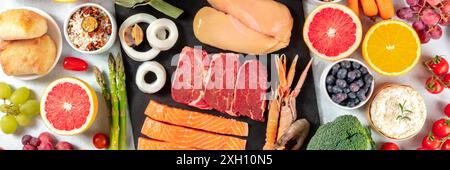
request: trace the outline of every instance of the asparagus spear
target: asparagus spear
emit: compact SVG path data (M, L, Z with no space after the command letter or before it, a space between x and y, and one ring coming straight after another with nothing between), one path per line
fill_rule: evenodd
M120 127L119 140L119 149L121 150L125 150L126 148L126 121L127 101L126 86L125 81L126 77L124 71L124 67L121 54L119 53L117 57L115 59L116 63L117 85L119 104L119 123Z
M119 111L118 100L116 82L116 78L115 61L113 56L110 52L108 60L109 72L109 77L111 93L111 100L112 110L111 114L112 116L111 122L110 143L110 150L118 150L119 148L119 134L120 130L119 123Z
M105 78L103 74L99 69L98 67L94 66L94 73L96 77L96 80L98 84L101 88L103 97L105 101L108 116L111 120L111 95L108 87L106 83Z

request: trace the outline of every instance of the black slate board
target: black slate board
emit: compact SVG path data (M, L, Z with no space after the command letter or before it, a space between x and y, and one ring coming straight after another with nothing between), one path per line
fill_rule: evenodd
M155 100L164 104L180 108L202 112L239 120L247 122L250 129L246 148L249 150L255 150L262 149L265 139L266 123L257 122L245 117L236 118L214 111L206 111L197 109L177 103L173 101L170 94L171 90L171 84L168 80L163 89L157 93L151 95L142 93L134 83L137 69L142 62L137 62L126 56L122 50L127 78L127 87L129 107L134 134L135 144L137 147L137 140L141 135L140 131L145 117L144 112L147 105L150 100ZM175 20L172 19L178 27L180 36L177 43L172 49L162 52L154 60L160 62L165 68L167 72L167 77L170 78L177 67L171 66L172 56L178 54L184 46L190 46L201 45L209 54L213 53L224 52L224 51L201 43L195 37L192 28L192 22L197 11L204 6L209 6L206 0L166 0L170 3L185 10L181 17ZM302 1L292 0L280 0L280 2L288 6L294 18L294 27L292 33L291 41L288 47L277 52L279 54L287 54L289 65L294 56L298 54L300 58L297 67L297 74L295 81L297 80L301 71L303 70L310 58L308 50L302 38L302 31L304 20L304 15L302 5ZM306 118L311 124L310 138L313 133L314 134L320 124L318 112L312 71L310 71L300 95L297 99L297 108L300 118ZM143 6L132 9L126 8L116 5L116 16L118 27L128 17L134 14L141 13L148 13L158 18L170 18L159 12L149 6ZM147 45L142 45L137 50L145 50L150 47ZM142 25L145 31L147 25ZM146 79L151 82L151 77ZM269 69L271 64L267 63ZM267 120L267 110L265 116Z

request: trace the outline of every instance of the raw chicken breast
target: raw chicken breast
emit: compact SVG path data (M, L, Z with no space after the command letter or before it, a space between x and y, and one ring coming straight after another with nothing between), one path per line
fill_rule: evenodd
M256 31L248 27L232 16L216 10L216 9L209 7L204 7L197 12L193 24L195 36L202 42L206 44L226 50L249 54L264 54L276 51L287 46L287 44L279 41L272 37Z
M272 37L282 42L286 46L290 43L291 31L293 27L293 19L289 10L286 6L276 1L272 0L208 0L212 7L218 10L230 15L234 17L240 21L245 25L256 31Z

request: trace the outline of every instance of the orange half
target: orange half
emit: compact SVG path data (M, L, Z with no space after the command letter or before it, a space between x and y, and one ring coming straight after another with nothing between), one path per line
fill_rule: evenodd
M386 76L398 76L406 74L416 66L421 56L421 45L419 37L413 28L404 22L396 20L386 20L378 23L371 27L366 34L362 46L362 53L365 60L369 66L375 71Z

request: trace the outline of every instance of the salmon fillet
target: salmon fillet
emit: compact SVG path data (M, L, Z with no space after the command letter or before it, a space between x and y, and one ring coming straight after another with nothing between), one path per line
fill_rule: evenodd
M237 138L223 135L214 134L207 132L196 130L178 126L168 124L156 121L147 117L142 128L141 133L151 138L167 142L174 143L187 147L209 150L244 150L246 146L246 141L242 139Z
M145 111L146 115L155 120L175 125L183 126L195 129L198 129L211 132L230 135L241 136L248 137L248 125L247 123L215 116L192 111L175 108L161 104L152 100L147 107Z
M191 148L176 144L160 141L155 140L141 137L138 140L138 150L197 150L192 148Z

